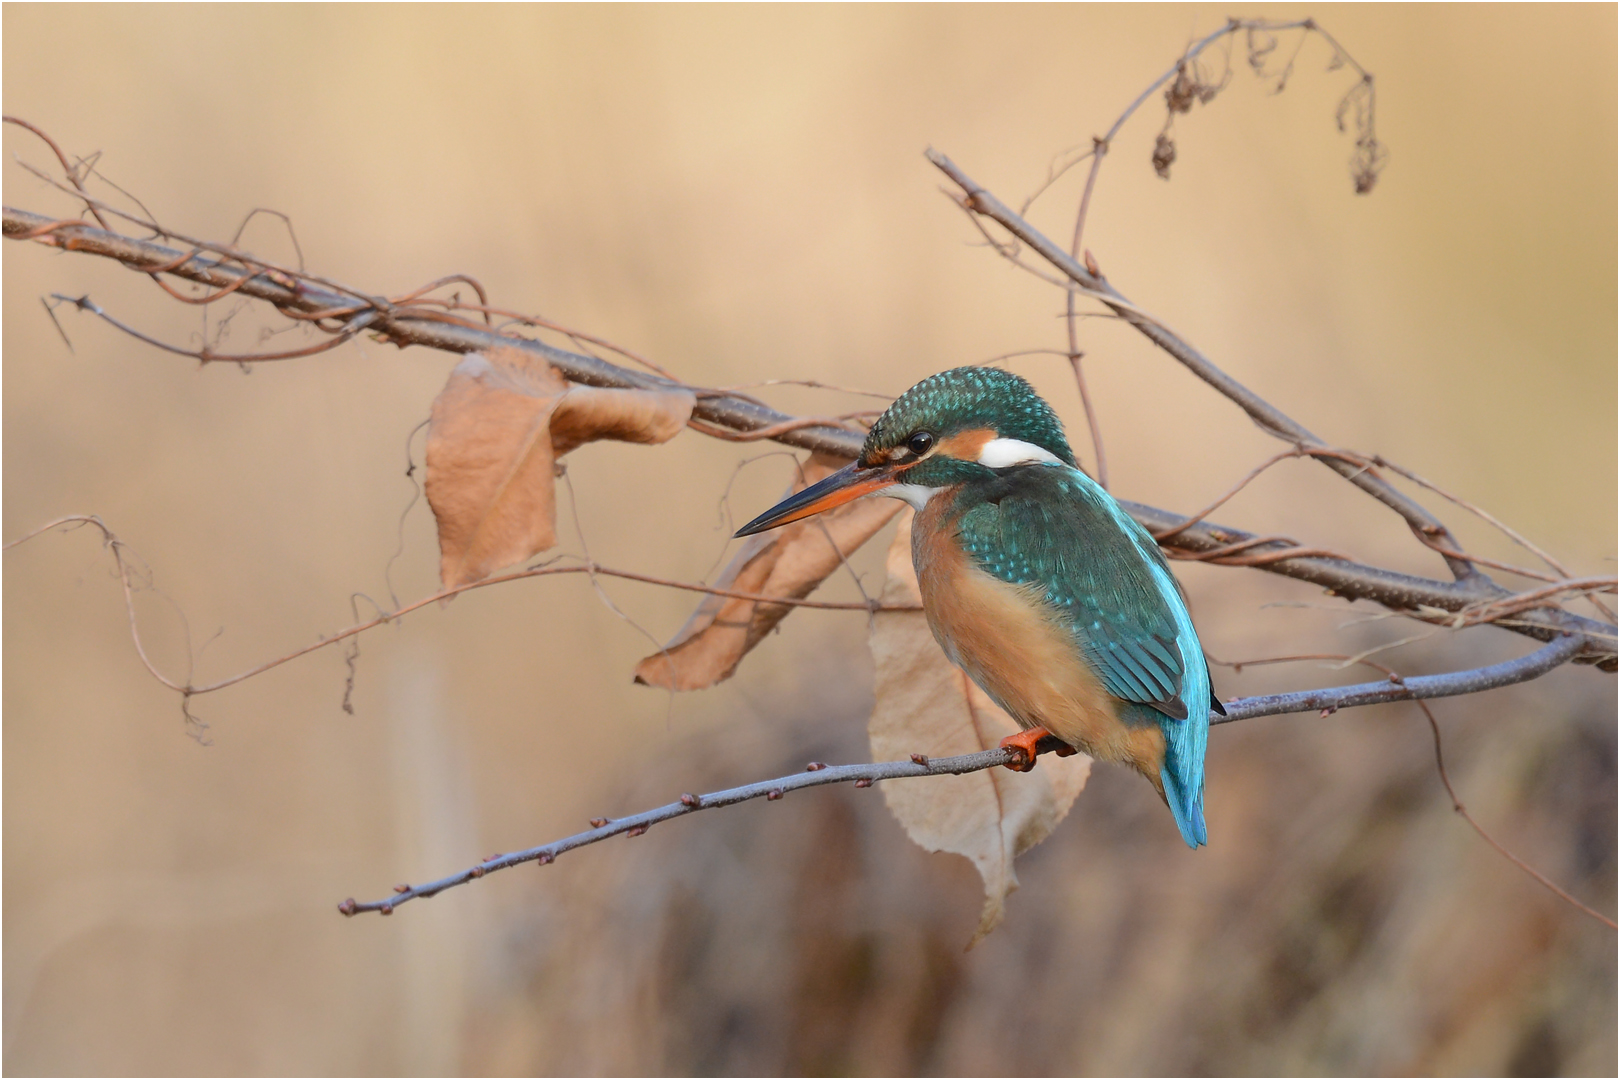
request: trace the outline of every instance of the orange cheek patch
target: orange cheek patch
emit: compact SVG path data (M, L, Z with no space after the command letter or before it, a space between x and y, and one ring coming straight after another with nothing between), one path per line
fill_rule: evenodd
M939 443L936 451L938 455L966 461L978 461L985 445L997 437L997 432L989 429L971 429L953 435Z

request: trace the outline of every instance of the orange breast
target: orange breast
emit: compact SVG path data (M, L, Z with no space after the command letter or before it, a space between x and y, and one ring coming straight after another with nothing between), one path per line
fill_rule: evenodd
M1113 700L1083 657L1072 634L1045 603L1039 585L1011 585L979 569L960 549L946 494L932 499L913 522L913 556L925 612L931 629L949 658L964 670L1024 728L1039 726L1096 758L1133 765L1159 786L1165 738L1157 725L1128 726L1121 721Z

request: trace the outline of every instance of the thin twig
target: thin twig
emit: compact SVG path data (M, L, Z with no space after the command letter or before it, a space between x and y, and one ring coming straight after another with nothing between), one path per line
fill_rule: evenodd
M203 364L224 362L242 364L305 358L334 349L365 329L376 317L375 312L360 312L335 336L325 339L305 348L274 353L220 354L205 344L199 349L189 349L171 344L134 329L108 313L86 295L76 298L52 293L52 299L72 305L79 310L90 312L129 336L167 352L196 359Z
M92 525L101 532L104 546L112 553L123 594L130 631L137 656L152 677L165 686L183 694L189 693L188 687L174 682L163 675L149 657L140 636L133 600L134 586L131 579L132 569L124 556L127 547L105 524L99 517L92 515L70 515L51 521L4 545L3 550L9 550L55 528L66 525L77 527Z
M1076 294L1070 289L1067 293L1067 301L1071 317L1069 321L1069 336L1070 350L1067 357L1070 362L1092 441L1097 482L1105 491L1109 488L1106 452L1095 410L1082 367L1084 354L1079 350L1073 315Z
M84 188L78 169L69 163L67 157L54 140L44 131L26 120L10 115L0 116L0 122L12 124L28 131L45 143L57 158L64 175L68 177L76 190L78 196L89 202L88 195ZM89 211L103 228L110 229L110 226L97 207L89 205Z
M861 765L827 766L814 762L805 772L703 795L684 795L674 803L594 826L589 830L549 843L493 857L465 870L418 886L400 885L389 899L365 902L348 899L337 907L346 916L367 912L390 914L403 902L434 895L499 870L529 862L549 864L560 854L623 834L639 837L654 825L701 810L732 805L763 797L775 802L786 793L829 784L854 782L863 788L884 780L968 773L1005 765L1019 756L1019 751L997 748L966 755L938 758L916 755L910 760ZM1212 717L1212 722L1226 723L1259 716L1345 708L1382 702L1467 694L1532 679L1571 659L1581 648L1580 640L1566 637L1517 660L1473 670L1410 678L1401 683L1380 683L1236 700L1226 703L1226 717ZM1055 739L1041 747L1057 749Z
M1368 469L1375 465L1391 467L1382 457L1368 458L1347 450L1295 445L1292 449L1280 452L1257 466L1225 493L1210 504L1185 520L1183 524L1153 533L1155 539L1162 542L1172 538L1185 528L1202 520L1236 495L1261 474L1283 460L1301 457L1332 457ZM1518 566L1481 557L1470 553L1450 550L1421 534L1418 539L1441 554L1507 571L1528 578L1556 583L1560 579ZM1506 530L1505 526L1479 511L1486 518ZM1394 467L1401 475L1412 477L1406 470ZM1532 546L1531 551L1542 554ZM1566 570L1562 576L1569 577Z
M712 437L733 442L750 442L774 439L790 432L812 427L832 427L879 416L881 411L865 410L833 417L805 417L789 419L761 428L745 432L735 432L721 426L694 419L688 421L688 426Z
M298 268L301 273L305 268L305 259L292 220L286 213L269 208L257 207L247 213L229 243L234 248L239 242L247 227L256 216L262 214L278 218L282 223L293 246L298 262Z
M591 561L581 565L528 567L440 591L328 635L315 642L218 681L199 686L179 683L163 675L148 658L139 635L133 604L132 587L122 553L127 546L96 515L70 515L53 520L4 545L6 551L51 530L66 525L92 525L101 531L105 544L113 551L123 586L130 628L138 655L151 674L166 687L190 696L214 692L241 682L286 663L465 592L512 581L549 576L578 574L607 576L669 588L766 604L826 610L873 612L922 610L919 605L886 605L876 601L824 601L783 597L720 588L602 566Z
M645 356L629 349L588 333L568 327L538 315L524 314L490 306L480 290L482 305L472 305L450 302L455 308L481 311L488 315L498 315L521 324L554 331L564 335L576 343L585 342L608 350L626 358L671 381L677 381L677 377L666 369Z
M1457 795L1444 762L1442 736L1436 719L1427 701L1418 699L1413 702L1421 709L1432 732L1437 773L1455 811L1497 852L1532 878L1569 904L1612 929L1620 929L1615 922L1577 899L1516 855L1497 840L1475 819ZM1401 677L1387 666L1366 659L1366 654L1350 657L1339 654L1301 654L1233 662L1223 661L1210 657L1211 662L1240 672L1243 667L1313 660L1339 660L1339 667L1360 664L1380 670L1392 681L1401 681Z
M1285 451L1279 452L1253 469L1224 494L1177 526L1153 533L1154 539L1162 543L1193 525L1201 521L1241 491L1256 478L1274 465L1284 460L1305 456L1306 452L1301 446Z
M1594 576L1559 582L1551 585L1472 605L1438 621L1454 628L1497 622L1507 616L1519 614L1532 609L1556 607L1555 597L1567 593L1590 595L1596 592L1614 593L1617 589L1617 579L1611 576L1607 577Z
M896 398L894 394L885 393L831 384L816 380L800 379L775 378L749 383L739 384L717 388L721 392L734 392L748 389L779 386L794 386L839 392L853 395L870 397L891 402Z
M1286 559L1314 557L1348 560L1348 557L1325 549L1304 547L1290 537L1273 535L1249 537L1210 550L1194 553L1179 551L1169 552L1170 557L1187 561L1203 561L1232 566L1260 566Z
M1374 455L1371 460L1376 465L1389 470L1431 491L1490 524L1514 542L1539 558L1561 577L1568 578L1573 575L1563 564L1524 536L1480 507L1446 490L1411 471L1378 455Z
M1436 719L1427 702L1420 700L1414 703L1421 709L1433 735L1435 758L1438 774L1454 809L1481 838L1497 852L1562 900L1613 930L1620 929L1616 922L1581 901L1524 861L1492 836L1473 816L1457 795L1444 764L1441 732Z

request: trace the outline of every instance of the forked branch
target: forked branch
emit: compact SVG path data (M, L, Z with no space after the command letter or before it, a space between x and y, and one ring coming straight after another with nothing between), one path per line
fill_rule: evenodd
M926 156L962 190L961 205L969 212L996 222L1069 279L1071 292L1098 302L1132 326L1224 396L1239 406L1262 430L1301 449L1401 516L1423 544L1440 554L1452 572L1455 584L1476 597L1469 604L1505 599L1513 594L1481 572L1446 526L1421 505L1379 475L1373 463L1332 449L1314 434L1229 375L1155 317L1138 308L1099 274L1070 255L978 184L946 156L930 148ZM1529 622L1552 630L1613 636L1614 629L1560 610L1545 611ZM1150 531L1167 533L1168 546L1181 547L1197 543L1191 530L1169 534L1174 523L1149 524L1131 505L1126 506ZM1331 591L1348 598L1372 597L1359 580L1351 592L1330 585ZM1600 660L1606 671L1615 669L1612 656ZM1525 627L1519 629L1545 639L1549 635Z

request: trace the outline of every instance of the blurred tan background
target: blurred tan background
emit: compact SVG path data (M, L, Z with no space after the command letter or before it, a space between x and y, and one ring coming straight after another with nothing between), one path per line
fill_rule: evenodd
M1146 785L1102 768L1056 835L1025 859L1006 926L967 955L979 885L966 861L912 849L873 792L829 790L699 816L373 917L342 920L334 906L694 791L864 756L871 669L859 614L801 611L714 691L674 698L628 684L632 664L685 619L692 597L627 582L603 584L625 620L576 578L482 590L365 636L348 716L343 656L330 649L194 703L211 745L188 739L177 698L146 675L133 652L108 555L84 532L43 537L4 556L4 1069L9 1073L1614 1073L1615 935L1557 901L1494 853L1453 814L1435 776L1428 728L1411 707L1252 721L1212 735L1209 850L1187 852ZM388 294L458 271L479 276L496 301L615 340L709 386L796 377L896 393L933 370L1061 342L1061 295L984 251L920 152L933 144L1013 205L1229 11L1198 7L98 7L5 5L4 107L53 133L179 231L226 240L253 206L289 213L311 270ZM1261 6L1231 13L1317 17L1378 79L1378 131L1393 156L1374 195L1354 197L1333 110L1352 79L1308 41L1286 92L1273 98L1235 53L1230 88L1176 124L1179 159L1167 185L1147 163L1164 108L1151 100L1103 170L1086 242L1117 286L1323 437L1396 460L1492 510L1585 573L1613 573L1616 544L1616 15L1613 7ZM65 311L66 349L39 298L86 293L147 333L196 343L201 319L115 264L4 244L4 529L7 541L62 513L100 513L151 569L138 609L156 663L184 678L189 632L199 681L223 677L352 622L351 593L390 603L386 563L401 601L434 590L433 522L405 477L406 446L454 358L363 343L297 362L204 370ZM1615 910L1614 679L1585 667L1438 709L1459 794L1502 841L1601 911ZM1131 331L1093 319L1082 331L1118 494L1173 509L1200 507L1276 446ZM569 458L578 522L559 531L605 564L692 580L712 573L730 534L720 501L745 450L687 433L659 450L596 444ZM1253 571L1184 569L1207 649L1221 659L1366 648L1422 632ZM1315 465L1287 463L1216 515L1424 574L1442 573L1394 520ZM1527 641L1486 628L1381 653L1402 671L1435 671L1522 654ZM13 161L50 162L37 140L6 127L5 203L49 214L72 208ZM1223 696L1361 677L1298 665L1215 673ZM781 491L787 460L765 455L735 479L731 516L749 517ZM1088 460L1077 397L1059 358L1013 361L1055 401ZM1065 237L1079 192L1078 172L1036 203L1035 222ZM786 387L764 393L794 412L865 408L864 399ZM1486 529L1435 505L1481 553L1520 557ZM285 234L261 218L243 246L292 261ZM265 321L244 310L226 344L251 349ZM887 531L855 563L876 588Z

